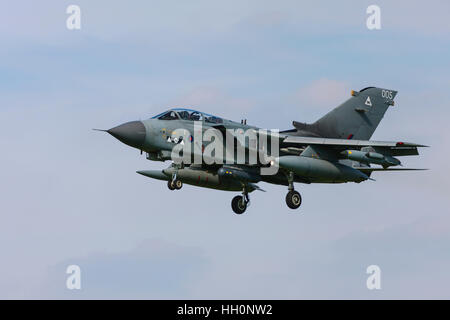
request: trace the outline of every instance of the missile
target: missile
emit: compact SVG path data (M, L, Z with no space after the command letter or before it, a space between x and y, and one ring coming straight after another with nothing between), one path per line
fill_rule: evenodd
M240 181L247 182L251 182L255 183L260 181L261 179L260 175L256 173L252 172L248 170L244 170L231 167L225 167L225 166L221 168L217 172L220 177L224 179L236 179Z
M141 171L137 171L137 173L150 178L167 181L171 179L171 176L165 174L160 170L143 170Z
M325 160L301 156L282 156L277 159L279 167L292 171L301 177L312 178L323 181L332 182L360 182L369 179L367 175L349 166L338 163Z
M381 166L385 167L400 165L401 163L399 160L391 156L385 155L375 152L367 152L356 150L346 150L342 152L341 151L341 155L346 158L352 160L365 163L369 163L383 165Z
M177 169L171 166L162 170L145 170L137 171L137 173L150 178L167 181L171 180L176 171L176 178L187 184L197 186L221 190L234 191L242 191L242 183L237 179L223 179L218 173L200 168L192 168L188 167ZM249 192L258 188L250 183L249 188Z

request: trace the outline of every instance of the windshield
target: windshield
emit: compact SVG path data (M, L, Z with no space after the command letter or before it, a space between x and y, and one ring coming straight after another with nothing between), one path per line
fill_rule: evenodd
M203 121L211 123L223 123L223 119L212 115L203 113L195 110L182 108L177 108L164 112L152 117L152 119L169 120L174 120L178 119L194 121Z
M157 116L156 117L161 120L175 120L179 119L179 117L177 113L172 110L167 111Z

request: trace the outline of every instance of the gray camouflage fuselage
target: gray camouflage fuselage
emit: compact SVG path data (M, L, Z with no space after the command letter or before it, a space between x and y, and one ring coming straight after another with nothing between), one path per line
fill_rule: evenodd
M369 179L373 171L400 170L389 167L399 165L400 161L394 156L417 155L417 148L423 145L399 142L378 142L369 140L389 107L393 105L397 91L370 87L357 92L352 91L352 97L312 124L293 122L294 129L282 131L276 137L279 146L273 151L268 144L266 152L272 159L271 164L260 162L238 162L235 153L224 139L222 161L218 163L208 163L204 161L193 164L172 165L163 170L142 170L137 172L150 178L169 181L177 179L188 184L221 190L250 192L259 188L256 184L261 181L273 184L288 185L289 190L293 190L293 182L308 183L330 183L361 182ZM259 128L247 125L245 121L235 122L193 110L178 108L160 114L148 120L128 122L106 131L122 142L146 153L147 159L157 161L173 160L172 153L176 145L185 143L192 147L191 160L194 159L196 145L203 152L210 142L201 139L208 129L213 129L225 135L229 130L258 132ZM262 175L260 169L274 164L274 160L279 169L275 175ZM247 151L251 150L249 140L231 137ZM371 164L381 165L383 169L371 167ZM271 139L276 136L268 134Z

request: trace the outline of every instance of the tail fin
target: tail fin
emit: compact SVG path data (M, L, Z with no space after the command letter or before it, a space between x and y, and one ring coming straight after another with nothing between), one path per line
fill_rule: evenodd
M352 91L352 97L334 109L311 125L310 125L319 136L330 138L369 140L380 122L389 106L394 105L394 101L397 91L372 87L367 87L358 92Z

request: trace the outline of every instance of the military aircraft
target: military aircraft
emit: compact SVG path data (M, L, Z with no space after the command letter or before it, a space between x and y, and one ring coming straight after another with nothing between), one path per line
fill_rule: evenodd
M369 180L373 171L424 170L399 167L402 162L396 157L418 155L418 148L427 146L418 144L398 141L389 142L369 140L389 107L394 106L394 101L397 91L373 87L368 87L358 91L352 91L349 99L312 124L293 121L293 128L275 133L269 131L263 139L275 139L275 148L270 144L254 145L244 136L237 137L234 133L251 131L260 138L263 134L258 127L247 125L246 120L236 122L191 109L181 108L174 108L159 114L147 120L128 122L105 131L122 142L145 153L148 160L159 161L173 160L169 167L163 170L142 170L136 172L150 178L167 181L168 189L173 190L180 190L184 183L200 187L231 191L240 191L242 195L235 196L231 203L232 210L237 214L245 213L250 201L249 193L255 190L262 190L256 183L261 182L287 186L286 205L293 210L299 208L302 202L301 194L294 189L294 183L333 183L360 182ZM174 148L190 144L188 149L184 150L189 161L199 154L203 155L209 143L214 140L223 145L223 150L215 155L220 161L212 162L200 156L200 162L194 163L190 161L178 162L173 161ZM236 152L239 147L247 152L260 151L264 148L267 155L264 162L260 159L250 162L248 154L238 162ZM206 142L201 138L208 128L227 135L233 143L212 139ZM261 168L277 167L272 174L262 174ZM200 129L196 128L195 124L201 124Z

